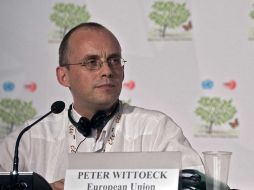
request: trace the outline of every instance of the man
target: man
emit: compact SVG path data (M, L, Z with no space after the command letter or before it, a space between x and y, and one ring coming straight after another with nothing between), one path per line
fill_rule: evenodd
M24 135L21 141L20 148L20 171L33 171L42 175L51 185L53 189L63 189L64 183L64 179L68 153L85 152L106 152L161 151L172 151L177 150L182 152L182 164L183 168L194 168L198 169L202 167L201 161L198 155L192 148L179 127L166 115L157 111L148 110L132 106L121 102L119 98L124 77L124 64L126 61L122 58L121 51L121 47L117 39L110 31L100 24L94 23L85 23L77 26L68 32L65 36L60 45L59 52L59 66L56 70L57 79L61 85L69 88L73 98L73 103L68 109L57 115L51 115L39 123ZM1 147L2 155L0 158L0 168L7 171L11 170L14 145L18 131L6 138Z

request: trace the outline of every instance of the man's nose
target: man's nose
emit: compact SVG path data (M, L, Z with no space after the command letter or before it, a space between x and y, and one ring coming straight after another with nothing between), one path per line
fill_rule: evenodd
M113 68L111 68L106 60L102 60L101 63L100 72L101 70L102 76L108 76L112 77L112 72L113 74L112 69Z

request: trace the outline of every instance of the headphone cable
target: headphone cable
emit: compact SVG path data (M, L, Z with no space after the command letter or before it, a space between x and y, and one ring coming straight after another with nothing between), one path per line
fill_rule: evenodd
M77 153L78 149L82 143L86 140L86 136L82 141L81 140L77 147L74 153Z

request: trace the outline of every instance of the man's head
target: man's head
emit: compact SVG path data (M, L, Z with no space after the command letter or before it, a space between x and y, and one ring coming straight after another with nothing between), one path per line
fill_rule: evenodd
M123 62L121 58L121 48L117 39L110 31L100 24L94 23L85 23L77 26L68 32L65 36L60 45L59 52L59 66L57 69L57 76L59 83L66 87L69 87L73 97L74 103L74 107L80 114L87 115L88 118L93 115L96 111L108 109L118 100L121 91L124 72L121 63Z

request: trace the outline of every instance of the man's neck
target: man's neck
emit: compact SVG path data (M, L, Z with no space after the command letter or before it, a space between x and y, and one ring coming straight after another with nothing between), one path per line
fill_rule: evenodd
M114 111L116 107L118 104L118 99L117 102L113 103L109 108L103 109L94 108L94 107L92 108L88 106L77 106L74 102L73 105L73 110L74 108L76 112L82 116L88 118L90 121L94 115L99 111L104 111L108 114L109 114ZM82 108L86 107L85 108L85 109Z

